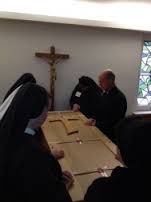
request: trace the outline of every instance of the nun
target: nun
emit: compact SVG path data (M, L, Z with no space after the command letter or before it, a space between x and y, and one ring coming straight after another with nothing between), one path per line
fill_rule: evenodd
M11 103L3 115L0 122L0 193L1 201L24 202L38 201L51 202L49 201L58 202L70 202L72 201L68 192L68 188L73 184L73 178L69 172L62 172L61 168L57 160L39 144L34 137L36 134L36 130L41 127L47 117L49 106L49 98L48 94L44 88L36 84L28 83L19 88L11 102Z
M116 131L117 137L117 143L118 147L117 152L117 158L125 167L116 167L113 171L110 177L104 178L104 177L96 179L89 187L85 196L85 202L114 202L112 201L121 202L146 202L151 201L150 189L151 173L150 174L151 166L150 161L151 149L150 145L151 139L150 130L151 132L151 123L147 122L142 122L137 120L133 120L133 118L127 118L121 122L118 127Z
M79 78L79 82L78 83L74 89L71 96L70 101L70 105L72 110L75 112L79 111L83 113L87 118L91 118L95 117L95 106L100 104L101 92L101 90L95 82L94 80L89 77L85 76L83 76Z
M19 88L27 83L36 83L36 80L34 76L30 73L25 73L13 84L6 94L3 101L2 105L0 107L0 121L1 119L1 115L2 117L4 112L5 114L5 109L7 109L11 102L13 96L15 95ZM37 135L35 137L39 143L40 144L47 150L50 152L50 149L46 139L40 127L36 131ZM63 150L59 150L52 147L51 152L57 160L64 157L64 152Z

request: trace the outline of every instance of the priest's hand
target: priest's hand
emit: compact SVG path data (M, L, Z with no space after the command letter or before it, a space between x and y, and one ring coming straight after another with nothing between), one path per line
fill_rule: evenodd
M63 171L63 180L66 186L67 190L69 190L72 186L74 182L74 179L72 175L69 171Z
M97 125L96 124L96 120L92 118L88 119L88 121L86 123L86 125L93 126Z
M72 109L75 113L76 112L80 111L80 105L76 104L74 104Z
M51 149L51 152L53 156L57 159L60 159L64 157L64 151L62 150L55 149Z

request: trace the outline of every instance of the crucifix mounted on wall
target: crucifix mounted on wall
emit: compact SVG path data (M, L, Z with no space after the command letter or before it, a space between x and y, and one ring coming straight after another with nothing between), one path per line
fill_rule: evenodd
M52 46L50 48L50 53L46 53L36 52L35 55L37 57L39 57L43 59L48 62L48 63L50 66L50 94L52 99L50 111L51 109L53 112L54 108L55 94L55 80L57 79L56 75L57 77L56 67L55 65L61 61L63 59L68 59L69 57L69 55L67 54L63 54L57 53L55 52L55 48L56 47Z

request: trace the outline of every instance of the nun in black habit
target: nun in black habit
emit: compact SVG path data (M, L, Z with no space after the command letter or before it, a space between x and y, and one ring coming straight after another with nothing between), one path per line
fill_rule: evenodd
M19 88L24 85L28 83L36 83L36 80L34 76L30 73L26 73L22 75L11 87L6 94L3 101L2 107L0 107L0 120L1 118L1 114L2 112L3 114L3 109L2 111L1 113L1 109L1 108L5 108L7 107L5 106L10 104L11 96L14 96ZM35 137L40 144L43 145L44 148L50 152L50 148L49 147L46 139L42 132L41 128L40 128L36 130L37 135ZM62 150L60 150L53 148L51 151L53 155L54 155L56 159L59 159L64 157L64 151Z
M41 126L45 120L47 116L49 101L49 97L45 89L35 84L28 83L30 84L23 85L18 91L0 122L0 195L1 201L22 202L44 201L45 202L70 202L72 201L69 195L66 187L67 187L73 183L72 178L68 172L63 173L59 164L57 160L48 152L40 146L33 136L36 135L35 130Z
M130 118L127 118L118 125L117 132L117 142L118 148L117 153L117 157L126 167L118 167L114 169L110 177L96 179L89 187L85 196L85 201L88 202L115 202L113 201L120 202L146 202L151 201L150 189L151 173L150 174L151 166L150 159L151 153L151 149L150 145L151 141L151 137L150 133L151 129L151 123L147 122L141 122L137 120L134 120Z
M95 118L95 111L96 111L95 107L98 106L99 106L100 102L101 96L102 91L101 90L95 82L94 80L89 77L85 76L83 76L79 78L79 82L74 89L71 96L70 101L70 105L72 110L75 111L79 111L83 113L88 118Z

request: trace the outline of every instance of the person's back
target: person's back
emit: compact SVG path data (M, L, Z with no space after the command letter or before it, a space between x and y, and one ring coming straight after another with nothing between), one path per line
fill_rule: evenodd
M150 197L150 190L148 193L148 185L150 182L149 173L146 173L146 169L145 171L141 170L131 170L127 168L124 168L118 167L113 171L111 176L107 178L100 178L94 181L87 191L87 193L85 197L85 201L88 202L114 202L112 201L121 202L135 202L133 201L142 202L146 202L148 201L144 199ZM145 176L144 173L141 172L145 172Z

